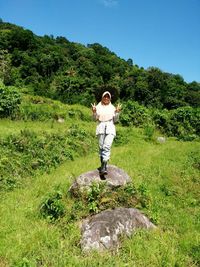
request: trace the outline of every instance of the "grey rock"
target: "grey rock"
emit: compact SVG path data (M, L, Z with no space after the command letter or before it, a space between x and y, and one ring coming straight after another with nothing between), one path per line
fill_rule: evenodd
M60 123L64 123L65 120L64 119L59 117L57 121Z
M78 190L82 191L86 190L95 182L99 183L103 182L110 188L115 188L121 186L123 186L132 181L131 180L131 179L127 173L123 170L113 165L108 165L107 170L108 168L108 174L103 176L100 175L98 169L87 172L82 174L77 177L72 185L68 191L73 192Z
M113 210L106 210L100 213L95 215L90 218L83 221L81 228L82 235L81 242L81 247L83 251L88 252L92 250L102 251L108 249L115 249L120 246L119 239L120 235L125 235L130 236L137 228L141 228L152 229L157 227L145 216L138 210L134 208L117 208Z
M165 143L166 142L166 138L164 137L157 137L157 142L160 143Z

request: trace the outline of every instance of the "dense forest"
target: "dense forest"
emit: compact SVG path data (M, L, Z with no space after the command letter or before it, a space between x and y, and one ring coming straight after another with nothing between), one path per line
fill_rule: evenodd
M42 37L37 36L31 31L9 23L4 23L1 19L0 24L0 78L3 79L5 85L11 85L19 87L25 87L35 94L57 99L69 104L76 103L90 104L96 95L99 87L109 86L114 95L122 100L133 100L148 107L172 109L188 105L194 107L200 106L200 84L194 81L188 85L180 75L163 72L158 67L151 67L146 70L133 63L133 59L124 60L120 58L114 53L100 44L96 43L85 46L81 44L71 42L64 37L60 36L56 37L46 35Z
M147 69L140 67L131 59L125 60L120 58L114 53L107 48L98 43L90 44L86 46L79 43L71 42L65 37L60 36L56 37L44 35L43 37L35 35L33 32L22 27L0 20L0 90L1 94L0 101L0 117L10 116L20 103L20 94L36 95L62 101L65 104L81 104L89 107L91 102L98 101L104 89L111 91L113 103L117 100L123 103L123 114L121 117L121 124L127 126L131 125L140 126L146 124L152 124L167 134L186 138L188 140L195 138L200 135L200 114L199 110L200 104L200 83L194 81L190 83L185 82L183 77L177 74L167 73L156 67L150 67Z

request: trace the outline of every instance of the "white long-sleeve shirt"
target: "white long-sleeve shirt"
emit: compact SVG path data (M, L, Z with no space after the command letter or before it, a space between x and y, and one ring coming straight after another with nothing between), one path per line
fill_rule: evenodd
M116 109L111 103L107 105L103 105L100 101L99 103L96 107L96 113L93 113L93 117L99 122L96 128L96 135L103 134L111 134L115 136L116 136L116 131L114 123L118 120L119 116L119 112L116 112Z

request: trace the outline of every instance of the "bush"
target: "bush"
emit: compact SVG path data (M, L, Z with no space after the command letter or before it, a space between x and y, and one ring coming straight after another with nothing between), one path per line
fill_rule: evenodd
M188 106L169 111L167 110L152 109L148 109L141 105L135 102L129 100L123 106L123 111L120 117L120 121L123 126L129 126L144 127L144 132L146 136L150 139L152 138L154 131L154 124L156 128L169 136L174 136L181 140L188 141L192 141L200 136L200 108L193 108Z
M6 117L8 117L14 114L18 109L21 102L21 98L20 94L15 87L7 87L1 83L0 84L0 116L1 118Z
M131 101L127 101L127 102L123 104L123 111L120 117L120 121L123 126L133 126L140 127L144 125L152 122L152 119L150 113L148 109L140 105L136 102Z
M23 178L32 177L37 173L50 172L51 169L56 167L63 162L67 160L72 160L76 157L84 155L93 149L93 142L97 140L81 128L75 125L74 125L66 132L49 134L45 132L39 135L36 133L28 130L24 130L19 134L7 136L5 139L0 139L0 151L1 155L0 162L0 189L7 190L11 190L22 183Z
M144 131L145 139L148 141L152 141L153 139L153 138L155 131L155 126L152 124L148 124L144 126Z
M163 110L156 109L152 109L151 112L151 116L154 123L156 127L162 131L166 128L169 121L170 113L169 111L165 109Z
M199 150L195 150L191 152L188 156L188 162L192 167L197 169L200 170L200 152Z
M58 219L63 216L64 216L65 210L64 205L62 201L62 195L61 191L58 191L58 190L54 192L46 197L42 203L40 207L40 213L41 213L43 217L50 219L52 221L54 221Z
M18 115L18 119L30 120L35 121L35 120L44 121L53 120L57 120L60 118L66 119L68 118L85 121L91 121L91 113L88 109L88 108L78 105L73 105L73 106L60 103L62 102L52 100L44 97L25 95L24 94L23 98Z
M83 193L77 192L73 192L72 196L76 196L76 203L80 203L78 208L77 206L76 213L82 215L90 214L94 214L107 209L112 209L114 208L123 206L128 208L132 207L136 207L141 201L141 200L138 196L137 191L135 187L132 183L113 189L108 188L105 183L101 183L95 182L87 189L89 190ZM85 212L82 211L83 207L85 207ZM75 220L78 217L74 217ZM72 216L69 218L72 219ZM81 209L81 211L78 210Z
M167 124L165 126L165 130L168 135L172 135L178 137L178 138L186 141L190 141L194 139L198 136L200 135L200 109L198 108L186 107L182 107L177 109L170 112L169 120Z

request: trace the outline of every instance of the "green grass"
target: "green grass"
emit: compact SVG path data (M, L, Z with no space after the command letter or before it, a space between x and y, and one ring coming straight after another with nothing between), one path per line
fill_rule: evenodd
M136 266L169 267L173 266L180 267L197 267L200 263L200 221L199 194L200 190L199 181L199 171L197 163L200 149L200 144L196 142L179 142L172 138L167 140L163 145L152 141L147 142L142 129L121 128L118 124L117 129L120 137L114 145L112 151L110 164L114 164L123 169L129 174L140 195L145 196L146 202L138 204L138 208L142 211L159 227L155 231L138 231L131 237L122 239L121 249L113 253L107 252L99 254L95 252L88 254L82 253L80 247L80 220L70 222L64 217L53 223L42 217L39 211L40 204L48 194L58 189L66 194L75 177L82 173L96 168L99 164L97 151L89 153L84 157L77 158L73 161L67 161L49 173L40 174L31 179L25 179L23 187L17 188L10 192L2 192L0 199L0 266L51 266L55 267L74 266ZM28 128L41 134L44 130L48 132L64 132L74 121L67 121L62 124L49 122L18 121L0 120L0 136L4 138L9 135ZM95 122L79 122L89 132L95 132ZM73 200L66 196L65 201L66 212L70 212Z
M16 120L18 121L13 120L12 122L8 119L1 119L0 122L0 138L3 137L7 136L12 134L19 133L23 130L31 130L35 131L39 133L44 131L50 133L59 132L63 132L68 129L71 125L77 124L73 119L69 119L64 122L65 123L60 123L54 120L46 121L30 121ZM79 121L78 125L83 127L87 127L88 123ZM91 127L95 127L95 123L94 121L94 126Z

